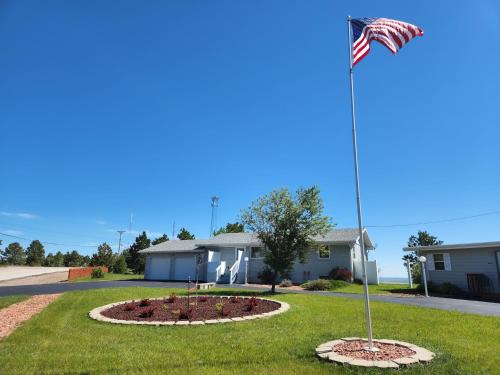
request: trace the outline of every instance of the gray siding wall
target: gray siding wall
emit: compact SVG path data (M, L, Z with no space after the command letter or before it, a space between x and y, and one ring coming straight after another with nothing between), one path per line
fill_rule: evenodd
M451 271L428 271L427 273L429 280L436 284L440 284L444 282L448 282L452 283L466 291L468 288L466 273L478 273L485 274L490 280L494 292L500 292L500 281L497 264L496 255L496 251L500 251L499 247L489 249L452 250L428 251L422 251L421 254L425 256L429 254L433 254L448 253L450 257Z
M351 248L349 245L330 245L331 254L330 259L320 259L316 250L309 251L307 261L303 264L296 262L291 273L291 279L293 283L300 284L306 281L321 278L319 277L327 276L334 267L346 268L352 271ZM258 274L265 266L262 259L254 259L250 258L249 265L249 271L248 280L252 283L261 283L257 276Z

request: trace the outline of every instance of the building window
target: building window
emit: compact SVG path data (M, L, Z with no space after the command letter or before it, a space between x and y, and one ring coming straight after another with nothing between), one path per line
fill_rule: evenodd
M444 254L435 254L433 255L434 269L437 270L444 270L446 269L445 265Z
M329 246L325 245L319 247L318 252L319 259L330 259L330 251L331 253Z
M263 258L263 248L259 247L251 247L251 258L255 259L262 258Z

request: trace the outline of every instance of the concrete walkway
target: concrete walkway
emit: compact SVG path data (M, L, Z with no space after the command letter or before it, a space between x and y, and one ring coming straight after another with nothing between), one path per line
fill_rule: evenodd
M171 288L186 288L186 282L157 282L141 280L131 280L129 281L112 281L69 283L61 283L37 285L30 285L10 286L0 287L0 296L4 296L21 294L28 295L48 294L61 293L69 291L77 291L111 287L148 287ZM496 316L500 317L500 303L496 303L456 299L433 297L426 298L421 296L411 297L413 296L372 295L371 300L376 301L431 308L490 316ZM362 299L364 295L330 292L321 292L288 290L281 288L277 292L283 293L310 294L357 299ZM224 287L263 292L267 289L256 287L238 285L224 285Z

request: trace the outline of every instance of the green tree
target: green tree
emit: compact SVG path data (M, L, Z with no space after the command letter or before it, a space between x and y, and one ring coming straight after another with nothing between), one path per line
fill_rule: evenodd
M90 264L94 266L106 266L110 268L112 265L114 260L114 256L111 247L106 243L102 243L102 244L98 246L97 253L93 254L91 259Z
M71 251L64 254L63 261L64 266L69 267L80 267L86 265L84 257L81 255L75 250Z
M128 269L125 257L123 254L122 254L115 256L114 262L112 266L112 272L116 274L124 274L128 272Z
M38 265L42 265L44 261L45 256L45 252L43 244L38 240L33 240L27 248L26 251L26 264L31 266Z
M57 251L53 258L54 260L54 267L63 267L64 265L64 255L61 251Z
M441 241L435 236L430 235L427 231L421 231L419 230L416 236L412 234L409 238L407 246L410 247L425 246L440 245L444 242ZM404 255L402 259L404 263L405 268L408 260L412 264L411 271L412 279L414 283L421 283L421 268L419 265L418 257L416 252L412 252Z
M126 259L127 266L135 273L138 274L143 273L145 268L145 258L144 254L140 254L139 251L151 247L151 240L147 236L145 230L137 238L136 236L135 242L124 252Z
M177 236L178 239L181 240L191 240L195 239L195 236L188 231L187 229L183 228L181 228Z
M169 241L169 237L165 234L163 234L163 235L153 240L152 240L151 244L154 245L160 244L160 243L164 242Z
M225 227L224 227L219 228L216 232L215 230L213 234L215 236L219 234L228 233L239 233L244 232L244 224L242 223L237 222L233 223L227 223Z
M330 218L323 215L323 205L319 189L314 186L306 189L299 188L294 196L286 189L275 190L252 203L248 209L242 211L241 217L244 224L250 231L255 232L264 246L264 262L272 272L271 279L273 293L278 277L287 277L293 267L294 262L298 259L301 263L305 262L308 250L317 246L313 240L314 236L326 234L331 228Z
M26 255L24 250L22 246L18 242L14 242L9 244L3 251L0 251L0 257L4 263L12 265L24 265L25 263Z

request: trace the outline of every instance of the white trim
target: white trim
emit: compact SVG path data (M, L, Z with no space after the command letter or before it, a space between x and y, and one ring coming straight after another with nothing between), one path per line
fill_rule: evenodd
M425 258L427 258L426 265L428 267L426 267L428 271L435 271L434 258L434 254L430 254Z
M414 251L419 252L417 251L439 250L437 251L446 250L453 250L472 249L481 248L500 247L500 241L495 241L493 242L471 243L458 244L440 245L425 246L407 247L403 248L403 251Z
M450 254L448 253L444 253L443 256L444 257L445 271L451 271L451 265Z

